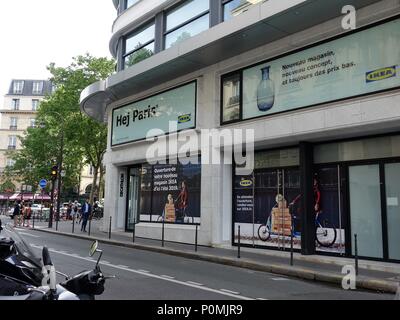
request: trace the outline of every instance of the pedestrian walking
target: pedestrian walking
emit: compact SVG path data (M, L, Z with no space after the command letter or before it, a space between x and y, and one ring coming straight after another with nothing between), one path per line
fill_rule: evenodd
M32 212L32 205L29 203L24 209L24 222L28 223L27 224L26 227L29 228L30 228L30 223Z
M18 200L15 204L13 213L14 223L14 227L18 227L16 226L20 225L20 220L21 210L20 203Z
M79 213L78 202L76 199L72 208L72 218L73 222L72 222L73 224L75 220L77 225L79 222L79 218L78 220Z
M67 207L67 215L66 220L73 220L72 209L72 203L70 200Z
M91 209L92 209L90 204L89 203L87 199L85 202L85 203L82 208L82 221L81 232L87 232L86 229L87 224L89 217L91 213Z

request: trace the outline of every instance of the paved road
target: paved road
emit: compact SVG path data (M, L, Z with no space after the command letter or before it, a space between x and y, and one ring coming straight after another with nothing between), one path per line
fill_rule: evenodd
M187 259L144 251L105 245L101 244L101 248L104 252L101 267L105 275L116 275L116 279L108 280L105 293L98 299L115 300L238 300L256 299L265 300L334 299L340 300L363 299L384 299L393 300L395 296L370 292L348 291L322 284L283 277L271 274ZM53 235L29 230L20 230L21 234L29 244L33 245L39 255L42 247L46 245L50 250L56 269L66 274L73 275L91 268L95 265L95 260L90 258L88 254L91 242L57 235Z

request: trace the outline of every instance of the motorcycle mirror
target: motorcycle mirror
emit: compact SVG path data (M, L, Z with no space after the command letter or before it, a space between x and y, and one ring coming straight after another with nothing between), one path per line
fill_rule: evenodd
M44 247L42 252L43 264L45 266L53 266L53 263L52 263L50 255L47 247Z
M92 258L97 251L98 247L98 241L96 241L91 245L90 250L89 254Z

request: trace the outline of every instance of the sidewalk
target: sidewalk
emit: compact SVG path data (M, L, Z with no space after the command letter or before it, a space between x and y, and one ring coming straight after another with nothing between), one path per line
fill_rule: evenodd
M237 248L216 248L199 246L196 253L194 244L190 245L177 243L166 242L163 248L161 240L156 240L137 238L133 241L133 234L120 231L113 231L111 241L107 233L100 231L100 221L93 221L91 227L91 236L80 231L80 225L75 223L75 233L72 235L72 222L60 221L56 232L56 222L53 223L53 229L48 229L48 222L35 222L35 230L55 234L90 240L98 240L102 243L167 254L186 258L206 261L238 267L304 279L329 283L341 286L343 279L342 269L344 265L354 265L353 259L325 256L303 256L297 253L294 254L294 266L290 266L290 254L286 252L248 248L241 247L241 256L239 260ZM357 279L357 289L364 289L396 294L399 288L400 278L400 264L361 260L359 260L359 275Z

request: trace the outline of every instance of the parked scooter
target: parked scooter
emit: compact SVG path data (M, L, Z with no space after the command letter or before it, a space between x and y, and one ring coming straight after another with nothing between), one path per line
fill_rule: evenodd
M24 242L15 229L10 226L2 227L0 219L0 300L95 300L95 296L103 294L106 280L114 277L105 277L99 266L102 255L102 251L98 249L98 241L94 242L90 249L90 256L93 257L96 253L100 254L94 269L90 271L85 271L71 278L64 274L56 270L52 261L47 246L42 249L42 261L35 256L31 247ZM66 279L63 283L57 284L56 279L57 273Z

